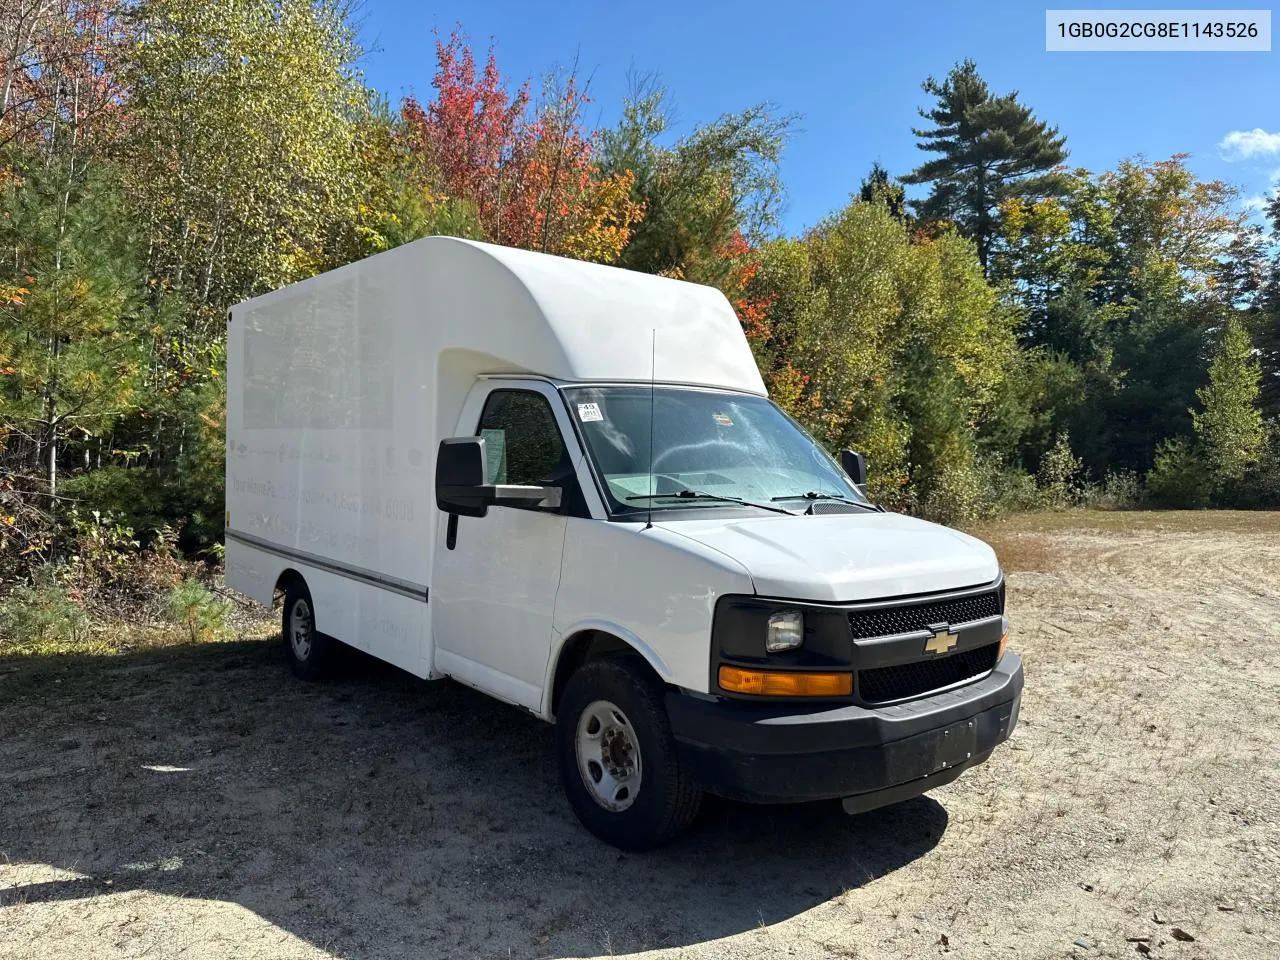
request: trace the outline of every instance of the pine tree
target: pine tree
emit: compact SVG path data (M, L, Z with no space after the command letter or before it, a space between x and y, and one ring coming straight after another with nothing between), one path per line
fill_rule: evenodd
M1265 428L1258 402L1260 390L1261 370L1248 334L1238 320L1233 318L1227 322L1209 370L1209 383L1195 392L1203 409L1192 412L1193 426L1205 453L1208 466L1218 484L1227 484L1240 480L1251 466L1257 462L1265 443Z
M141 287L132 228L118 184L101 174L73 178L60 164L43 170L35 168L23 178L12 177L0 191L0 243L7 253L0 271L0 451L14 458L5 467L30 477L40 476L50 497L56 496L65 445L73 440L83 445L109 428L138 389L146 324L138 309Z
M893 178L883 166L875 162L866 178L862 181L859 192L859 201L867 203L883 203L895 220L905 220L907 216L905 191L900 182Z
M1257 300L1259 310L1255 325L1255 344L1259 351L1263 373L1260 404L1265 416L1280 419L1280 252L1276 252L1264 269L1264 275ZM1270 239L1273 250L1280 250L1280 190L1270 197L1267 213L1271 223Z
M1051 169L1066 160L1065 136L1035 117L1030 108L1019 102L1017 92L995 97L972 61L967 59L953 68L942 83L930 76L921 87L938 101L933 109L920 111L920 116L936 125L931 129L912 129L921 150L939 154L902 178L908 184L933 183L931 195L916 205L921 217L953 220L976 245L984 271L988 268L994 240L998 234L999 205L1009 199L1050 195L1061 191L1061 177Z

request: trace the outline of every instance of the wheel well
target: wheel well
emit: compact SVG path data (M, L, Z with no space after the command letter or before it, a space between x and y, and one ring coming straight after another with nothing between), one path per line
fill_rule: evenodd
M627 657L633 658L644 666L656 678L660 679L649 663L627 642L609 633L595 630L585 630L570 637L562 646L556 666L552 690L552 714L557 713L563 691L573 673L588 662L601 659Z
M291 568L282 571L277 580L273 589L273 609L279 607L283 604L285 596L289 588L299 584L304 590L308 589L304 577L296 570Z

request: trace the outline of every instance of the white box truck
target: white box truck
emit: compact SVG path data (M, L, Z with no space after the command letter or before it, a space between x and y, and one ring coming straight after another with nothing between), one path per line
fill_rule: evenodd
M284 648L296 674L315 679L332 670L340 644L349 644L424 678L450 677L554 723L564 790L585 827L619 848L644 849L671 839L690 823L704 791L756 803L836 799L853 813L919 795L985 760L1017 723L1023 667L1008 642L1004 581L993 550L969 535L877 508L866 499L863 460L846 450L837 462L770 400L733 309L719 291L682 281L451 238L426 238L243 303L229 314L225 566L229 584L266 605L281 601Z

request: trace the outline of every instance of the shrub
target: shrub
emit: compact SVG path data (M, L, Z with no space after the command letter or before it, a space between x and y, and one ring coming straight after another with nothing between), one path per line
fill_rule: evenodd
M36 648L37 653L82 642L88 632L89 620L84 610L70 595L51 568L41 568L35 583L17 586L0 605L0 652L8 652L5 646Z
M977 469L970 464L951 466L935 476L929 490L920 501L920 514L925 518L936 522L954 525L963 525L978 519L984 514L984 494L982 480Z
M207 642L224 638L228 633L227 619L231 609L231 603L217 597L196 579L186 579L169 591L164 600L164 614L167 619L183 628L192 642Z
M174 532L164 525L154 533L149 546L143 546L134 536L133 528L118 522L111 515L95 512L83 514L73 508L64 525L72 542L65 580L78 591L82 600L96 614L129 619L150 609L157 596L182 580L189 566L177 555Z
M946 524L962 525L1012 512L1030 512L1043 508L1043 500L1034 478L1016 466L1007 465L997 457L980 455L970 464L951 467L936 478L914 512L927 519Z
M1183 437L1163 440L1156 451L1154 466L1147 476L1148 492L1155 503L1161 507L1191 509L1205 507L1209 503L1210 485L1202 465L1190 441Z
M1267 437L1259 453L1258 462L1247 469L1239 481L1225 484L1221 492L1222 505L1244 509L1274 509L1280 506L1280 420L1271 420L1267 426Z
M74 552L69 559L71 576L83 592L94 592L100 586L113 584L124 576L130 564L139 554L141 544L134 537L133 528L115 521L111 515L93 511L85 515L73 508L68 517L67 523L75 543Z
M1081 492L1081 501L1084 506L1102 510L1129 510L1137 508L1143 502L1144 492L1139 476L1135 471L1127 471L1108 472L1101 484L1089 484Z
M79 473L64 480L61 486L61 494L76 501L74 514L83 517L95 516L112 518L123 527L127 527L138 533L138 539L145 543L166 523L156 484L150 472L140 467L127 467L111 465Z
M1062 431L1042 458L1037 477L1044 506L1053 509L1064 509L1077 503L1080 498L1083 461L1073 454L1068 434Z
M1032 512L1042 508L1043 502L1034 477L1018 467L1005 464L996 458L979 462L984 494L984 504L982 512L983 516L994 516L1006 513Z

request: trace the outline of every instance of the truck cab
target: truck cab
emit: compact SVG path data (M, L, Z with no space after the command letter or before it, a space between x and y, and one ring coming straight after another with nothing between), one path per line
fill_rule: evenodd
M854 813L919 795L985 760L1016 725L1023 667L1008 643L1004 580L992 549L967 534L882 510L867 499L862 459L847 452L840 463L768 398L736 318L719 292L678 281L447 238L428 238L249 303L233 311L229 332L227 571L230 584L266 603L281 598L285 650L296 673L314 679L334 670L341 643L354 645L427 678L450 677L554 723L563 787L575 813L590 831L621 848L645 850L687 829L705 792L762 804L838 798ZM358 370L316 373L327 358Z

